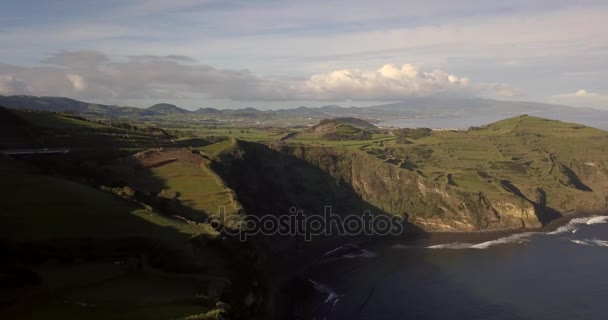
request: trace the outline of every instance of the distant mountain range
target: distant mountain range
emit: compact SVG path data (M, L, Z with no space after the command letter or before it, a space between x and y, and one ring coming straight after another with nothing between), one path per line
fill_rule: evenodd
M260 110L252 108L231 109L200 108L193 111L187 110L171 104L161 103L145 108L107 105L85 102L63 97L43 97L19 95L20 96L0 96L0 106L19 109L32 109L56 112L63 112L67 111L93 118L126 118L131 119L140 118L144 120L157 118L194 119L208 119L237 118L253 120L262 120L288 118L303 118L320 119L336 117L357 117L377 122L401 118L452 117L465 117L471 115L495 115L506 116L526 113L538 116L578 122L594 125L583 119L604 119L608 125L608 112L589 108L578 108L566 106L533 102L507 101L477 98L412 98L401 102L368 107L343 107L335 105L331 105L314 108L301 106L293 109L267 110Z

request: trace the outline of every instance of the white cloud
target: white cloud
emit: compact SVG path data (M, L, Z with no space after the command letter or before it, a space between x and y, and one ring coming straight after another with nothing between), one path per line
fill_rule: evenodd
M577 91L572 93L560 94L552 96L548 99L550 102L555 103L573 106L582 107L589 107L603 109L608 109L608 95L596 93L589 92L585 89L581 89Z
M67 74L66 77L72 84L72 85L77 92L81 92L85 90L86 90L87 86L85 81L83 77L77 74Z
M425 96L443 94L461 94L470 92L469 81L466 77L460 77L438 70L427 72L420 67L409 64L399 65L387 64L375 71L364 71L357 69L346 69L312 75L303 88L304 93L312 99L341 100L397 100L414 96Z

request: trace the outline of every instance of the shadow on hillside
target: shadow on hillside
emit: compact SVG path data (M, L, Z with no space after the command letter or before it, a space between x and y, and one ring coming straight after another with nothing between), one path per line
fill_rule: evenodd
M536 191L538 200L534 201L525 196L519 189L508 180L501 180L500 182L502 187L507 191L525 200L531 204L534 208L537 219L541 222L542 226L545 226L552 221L563 216L559 211L546 205L546 192L542 189L538 188Z
M185 221L171 216L197 215L202 221L206 216L203 212L194 210L176 199L160 200L154 195L125 192L123 175L102 166L84 173L71 171L69 166L56 166L65 159L47 157L45 162L37 159L38 167L27 166L29 179L34 179L30 185L20 171L13 170L0 163L12 176L0 183L1 191L9 192L13 195L23 193L23 197L33 194L41 195L35 198L40 207L39 211L27 213L32 215L26 225L8 210L1 210L0 215L3 219L0 236L0 305L12 305L16 303L29 303L12 294L3 295L5 288L30 288L35 290L36 285L44 285L46 280L30 270L35 266L51 264L57 268L76 266L89 263L126 264L132 272L146 271L150 267L171 273L205 275L228 277L232 283L227 290L218 293L224 295L222 301L231 303L234 319L253 318L260 307L256 305L244 308L241 304L247 294L263 290L263 283L252 289L252 283L259 282L245 243L227 243L220 238L216 239L183 231L177 227L158 224L149 219L131 213L138 205L129 206L127 201L137 200L152 206L155 212L165 215L177 224ZM61 181L67 180L67 176L93 186L102 184L113 187L112 191L90 190L88 186L64 182L48 186L31 177L41 177L42 181L54 180ZM146 181L161 189L169 187L148 168L140 167L138 173L146 176ZM209 283L200 283L201 294L206 295ZM24 162L6 159L7 163L23 167ZM112 199L106 210L106 202L97 199ZM90 195L97 202L90 202L86 195ZM36 234L31 240L26 234ZM36 225L36 221L40 221L46 225ZM80 209L62 210L67 207ZM129 198L123 201L117 197ZM215 307L214 301L209 307Z
M573 170L568 167L564 165L560 165L561 169L563 173L569 180L575 188L582 191L590 192L594 191L592 189L583 183Z
M363 200L346 181L334 177L327 172L306 161L257 143L236 141L238 150L233 154L222 156L222 161L212 163L213 168L236 193L239 201L249 215L260 217L266 215L290 215L293 209L302 210L305 216L323 216L327 206L331 207L331 212L344 218L348 215L361 216L368 210L373 216L385 216L390 218L394 216ZM318 240L328 240L314 244L308 243L297 237L289 236L284 237L278 236L268 238L282 240L272 241L271 250L277 252L300 248L324 247L323 243L330 243L334 248L337 244L374 239L357 233L341 237L333 227L331 234L314 238ZM425 236L427 234L417 227L402 220L403 232L398 237L411 239ZM331 156L323 161L332 161Z
M172 267L183 262L178 251L183 251L182 245L188 245L191 235L173 227L156 224L132 213L138 206L105 191L99 190L74 179L69 179L55 168L34 167L19 160L6 159L0 163L2 173L5 178L0 183L0 193L13 195L0 203L0 215L3 219L2 233L0 237L2 241L0 258L2 262L9 263L15 259L32 262L42 262L49 259L56 259L60 261L84 260L117 259L143 254L147 256L160 267ZM54 164L61 161L61 157L49 158L48 164ZM90 176L80 178L93 179Z

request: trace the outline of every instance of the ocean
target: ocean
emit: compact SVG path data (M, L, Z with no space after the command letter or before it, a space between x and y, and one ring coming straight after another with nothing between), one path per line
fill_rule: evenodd
M392 319L578 319L608 319L608 216L576 218L552 233L522 233L482 243L453 243L424 247L416 247L395 243L390 243L361 250L360 254L353 253L321 262L311 268L310 279L317 292L304 314L306 319Z

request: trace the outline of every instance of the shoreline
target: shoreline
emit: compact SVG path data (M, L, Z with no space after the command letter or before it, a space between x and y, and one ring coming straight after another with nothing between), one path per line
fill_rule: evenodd
M574 219L596 216L608 216L608 209L600 210L583 210L566 213L560 217L539 228L531 229L522 228L514 229L466 231L427 232L421 237L405 236L401 238L374 238L361 241L361 238L353 238L350 243L359 242L361 248L366 248L372 250L374 247L385 246L389 243L424 248L429 246L460 242L475 244L491 241L517 234L521 234L529 232L549 233L554 231L561 227L566 225ZM286 286L295 287L306 288L309 284L304 276L309 268L317 263L310 258L319 255L314 253L309 252L306 259L301 260L298 268L292 272L288 272L283 274L270 286L271 290L271 313L275 319L281 319L287 315L291 316L291 312L286 310L292 308L278 307L276 303L287 303L291 306L303 297L296 297L293 292L289 293L284 291ZM343 246L345 241L338 241L337 247Z
M584 210L566 213L562 216L549 222L548 224L539 228L529 229L525 228L493 230L465 231L428 232L428 237L424 239L418 239L404 245L427 246L438 245L457 242L468 243L473 243L475 244L490 241L517 234L532 232L547 233L552 232L569 223L574 219L595 216L608 216L608 209L590 211Z

